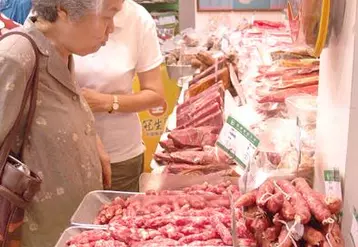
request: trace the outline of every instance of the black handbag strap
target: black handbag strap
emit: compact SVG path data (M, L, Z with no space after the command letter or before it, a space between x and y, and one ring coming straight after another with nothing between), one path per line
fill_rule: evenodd
M19 35L24 37L29 40L34 50L35 54L35 65L31 74L27 82L22 101L20 110L14 123L4 140L0 147L0 179L2 175L11 149L15 144L16 140L16 136L20 130L21 120L24 114L25 109L28 101L30 99L29 111L27 116L25 129L25 133L20 151L22 153L24 146L25 141L29 134L33 120L36 106L37 95L38 81L39 52L39 50L35 42L28 34L18 31L13 31L5 34L0 37L0 41L1 40L11 35Z

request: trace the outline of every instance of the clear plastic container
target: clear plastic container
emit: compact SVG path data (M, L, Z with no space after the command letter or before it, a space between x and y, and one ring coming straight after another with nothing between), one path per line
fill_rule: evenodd
M316 96L306 95L295 95L297 96L293 96L286 99L286 104L288 111L289 118L295 119L298 117L301 123L305 125L306 124L314 124L316 123L317 113L317 98Z

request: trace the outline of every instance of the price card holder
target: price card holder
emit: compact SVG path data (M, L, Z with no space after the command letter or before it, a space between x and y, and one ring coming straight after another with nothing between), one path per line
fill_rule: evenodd
M358 246L358 213L356 209L354 207L353 209L353 213L351 229L350 234L351 238L353 242L353 246Z
M232 64L230 63L229 67L230 77L231 81L236 92L237 93L240 100L240 105L245 105L247 102L245 97L243 88L239 81L239 79L236 74L235 70Z
M297 164L296 171L298 174L299 167L301 163L301 159L302 155L301 150L301 127L299 117L297 117L296 120L296 151L298 156L297 159Z
M327 197L332 197L339 198L341 201L342 199L342 192L341 183L340 174L338 169L335 169L331 170L325 170L324 172L325 188L325 192Z
M249 165L254 156L260 141L256 136L231 115L227 119L217 141L217 146L221 149L238 164L238 172L242 175L246 172Z

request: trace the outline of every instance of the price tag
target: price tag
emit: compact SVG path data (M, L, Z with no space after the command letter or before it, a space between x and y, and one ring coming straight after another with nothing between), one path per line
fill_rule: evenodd
M220 134L216 145L220 148L228 155L239 165L239 169L240 175L244 174L248 166L250 161L253 157L259 144L259 139L245 127L235 119L231 116L229 116Z
M353 208L353 214L351 230L350 234L353 242L354 246L357 246L358 244L358 214L355 208Z
M334 170L325 170L324 172L325 188L325 192L327 197L334 197L339 199L342 200L342 194L341 183L340 174L338 170L336 169L332 169Z

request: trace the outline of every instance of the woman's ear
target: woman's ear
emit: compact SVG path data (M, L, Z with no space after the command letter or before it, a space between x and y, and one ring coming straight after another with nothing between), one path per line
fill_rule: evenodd
M68 15L67 11L60 7L57 7L58 18L59 18L64 21L68 20Z

